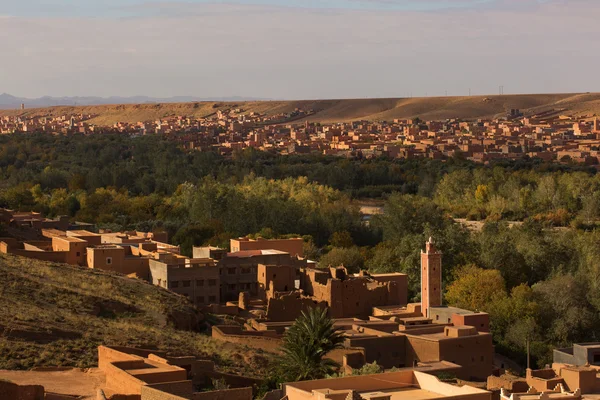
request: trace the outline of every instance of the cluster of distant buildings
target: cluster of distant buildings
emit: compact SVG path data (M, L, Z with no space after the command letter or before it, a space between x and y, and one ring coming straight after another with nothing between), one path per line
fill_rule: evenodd
M206 312L233 315L244 324L212 326L212 335L216 340L279 353L284 333L303 312L315 307L326 309L335 326L344 336L343 347L325 355L339 363L347 377L287 384L265 396L265 400L392 400L400 399L495 400L579 400L589 394L600 393L600 343L577 344L570 348L554 350L554 365L538 370L527 368L524 378L508 373L507 368L516 368L510 360L495 355L488 313L450 307L443 305L442 254L430 238L421 254L421 294L419 303L408 303L407 275L402 273L372 274L366 271L351 275L343 266L320 266L304 257L302 239L231 239L229 250L210 246L193 248L193 258L182 256L177 246L170 245L165 234L137 232L93 232L93 226L86 229L63 218L47 219L37 213L22 213L4 209L0 213L4 231L14 237L0 238L0 252L111 271L141 279L186 297ZM219 373L211 361L171 355L159 351L101 346L99 350L99 366L106 376L105 390L98 399L165 400L252 400L258 383L255 379ZM351 376L353 372L373 362L387 372L381 375ZM197 388L206 388L212 378L224 379L229 389L197 392ZM20 392L24 388L0 381L0 390L10 390L24 400L39 400Z
M364 121L324 124L306 122L315 111L296 110L291 113L268 116L239 109L219 110L204 118L174 116L150 122L117 123L112 126L99 126L87 123L94 115L81 115L54 117L0 117L0 133L28 132L44 132L60 134L86 134L116 132L134 135L162 134L178 142L188 150L213 151L226 155L245 148L252 148L283 154L315 153L351 157L386 157L407 159L420 158L445 159L458 155L476 162L484 163L500 159L540 158L546 161L573 162L597 166L600 148L600 121L594 116L577 117L562 114L563 110L551 110L525 117L518 109L512 109L503 118L462 121L458 119L441 121L422 121L418 119L398 119L378 122ZM302 123L293 123L304 118Z

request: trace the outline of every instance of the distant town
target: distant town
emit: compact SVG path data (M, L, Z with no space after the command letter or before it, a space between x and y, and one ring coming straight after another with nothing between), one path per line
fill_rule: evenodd
M344 157L357 157L362 158L383 157L407 159L427 158L434 159L445 159L459 156L478 163L487 163L494 160L516 160L526 158L537 158L547 161L599 165L600 123L596 115L578 116L563 114L564 110L554 109L527 116L523 115L519 109L511 109L501 118L466 121L458 119L439 121L425 121L418 118L376 122L358 121L339 123L321 123L309 122L314 110L297 109L293 112L269 115L246 111L242 107L217 111L203 118L174 116L147 122L128 123L122 122L107 127L92 123L96 115L65 115L58 117L34 117L8 116L0 117L0 134L43 132L57 135L119 133L131 135L162 135L177 142L189 151L214 151L226 156L243 149L250 148L284 155L314 153Z

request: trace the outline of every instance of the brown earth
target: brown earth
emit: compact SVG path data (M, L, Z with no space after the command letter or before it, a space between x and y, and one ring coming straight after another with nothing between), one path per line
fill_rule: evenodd
M517 108L528 115L550 110L560 111L564 114L581 115L600 114L600 93L587 93L583 94L539 94L488 96L377 99L308 100L290 101L209 102L116 105L86 106L64 106L24 110L0 110L0 116L8 115L33 116L57 116L77 114L87 114L98 115L89 122L99 125L111 125L117 122L153 121L159 118L182 115L199 118L214 115L215 111L241 108L245 113L256 112L272 115L291 112L296 109L314 110L314 114L306 119L316 122L338 122L354 120L392 120L396 118L410 118L419 117L426 120L441 120L451 118L473 119L491 117L503 115L512 108Z

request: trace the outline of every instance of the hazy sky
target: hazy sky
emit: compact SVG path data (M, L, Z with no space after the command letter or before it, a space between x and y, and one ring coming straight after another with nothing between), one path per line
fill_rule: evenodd
M87 95L110 96L148 95L158 97L189 95L204 97L246 96L283 99L416 96L455 95L498 93L498 85L504 85L506 93L600 91L600 0L230 0L226 1L62 0L0 0L0 91L26 97Z

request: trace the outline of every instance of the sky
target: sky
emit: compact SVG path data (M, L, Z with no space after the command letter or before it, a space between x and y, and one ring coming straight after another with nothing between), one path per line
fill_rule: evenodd
M105 0L0 0L0 91L22 97L59 96L127 96L144 95L156 97L186 96L211 97L237 96L276 99L358 98L494 94L502 84L505 93L600 92L598 69L600 63L600 0L191 0L185 1Z

